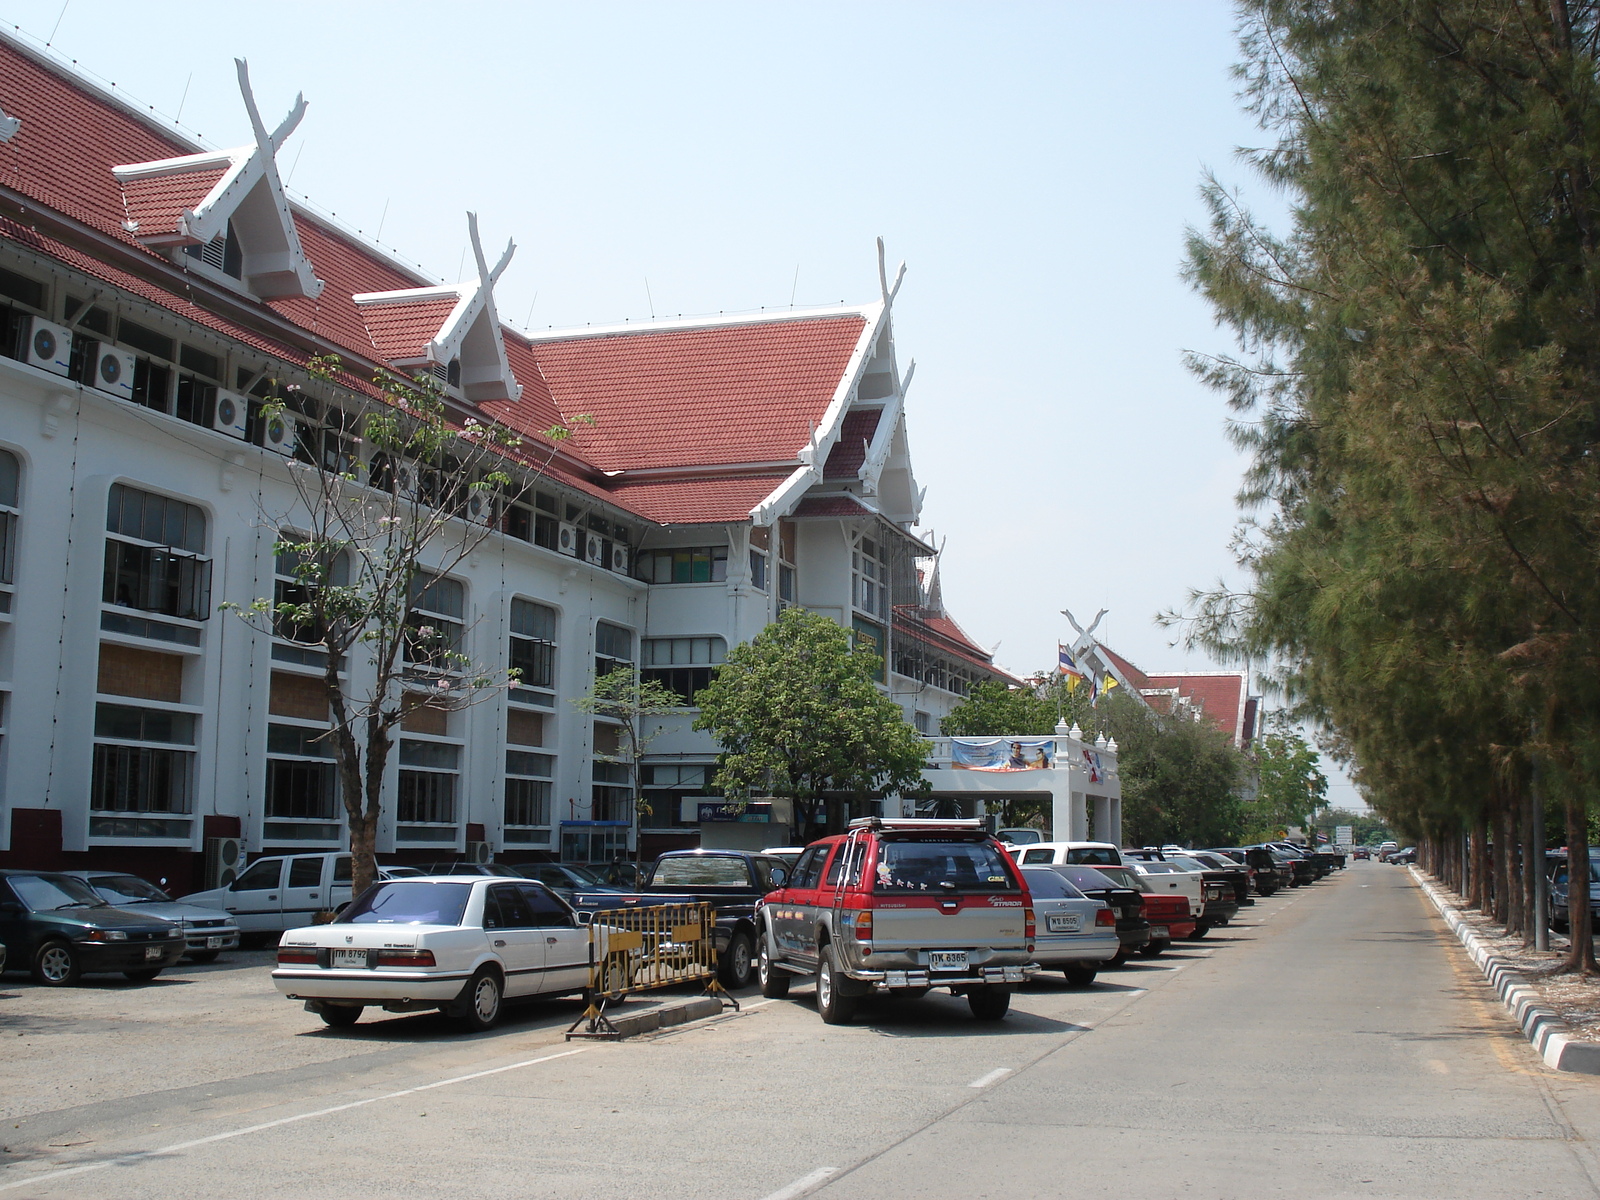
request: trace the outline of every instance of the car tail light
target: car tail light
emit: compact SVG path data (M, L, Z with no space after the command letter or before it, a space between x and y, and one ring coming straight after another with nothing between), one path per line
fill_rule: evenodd
M432 967L437 964L432 950L410 950L385 949L375 952L375 967Z
M873 914L869 911L861 911L856 914L855 923L855 937L858 941L871 942L873 934Z
M1030 906L1025 909L1025 937L1028 942L1034 942L1036 935L1036 923L1035 912Z
M1115 915L1112 909L1108 908L1100 908L1096 914L1096 926L1104 926L1115 927Z
M277 953L277 961L279 965L292 964L308 964L315 965L317 961L317 951L315 947L303 946L279 946Z

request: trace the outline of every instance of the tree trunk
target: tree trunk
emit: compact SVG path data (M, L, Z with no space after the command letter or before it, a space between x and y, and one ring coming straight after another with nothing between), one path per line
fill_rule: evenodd
M1471 830L1471 904L1485 914L1490 912L1491 885L1488 876L1488 856L1487 847L1488 825L1481 808L1473 819Z
M1584 792L1568 783L1565 800L1566 839L1568 850L1568 917L1571 948L1563 968L1586 975L1597 971L1593 942L1589 885L1587 809Z
M1519 933L1523 928L1524 889L1523 884L1520 806L1513 795L1508 794L1501 818L1506 845L1507 863L1506 892L1506 915L1504 926L1508 934Z
M359 823L352 818L352 852L353 894L358 895L377 880L376 848L376 831L381 810L382 785L390 748L389 726L380 716L372 715L367 719L367 740L363 788L364 805ZM363 841L360 849L356 844L358 833Z
M1536 943L1538 922L1546 916L1538 911L1535 872L1542 868L1543 844L1542 831L1536 829L1536 801L1531 787L1521 798L1520 811L1523 832L1520 864L1522 876L1522 933L1525 948L1532 948Z
M1509 841L1501 796L1496 791L1493 795L1491 816L1494 835L1492 850L1490 908L1485 910L1492 920L1504 927L1507 919L1507 898L1509 894Z

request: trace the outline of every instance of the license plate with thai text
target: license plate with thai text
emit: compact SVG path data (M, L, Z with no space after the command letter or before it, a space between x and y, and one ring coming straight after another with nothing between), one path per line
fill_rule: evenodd
M1065 933L1075 933L1080 931L1081 923L1081 915L1076 913L1067 914L1052 914L1047 917L1047 927L1050 932Z
M161 958L163 953L163 948L159 946L148 946L144 948L144 956L146 960L156 960Z
M206 949L219 949L224 946L225 938L221 936L208 936L206 940Z
M967 951L934 951L929 953L929 968L936 971L966 970L969 964Z
M336 949L331 952L330 959L330 967L337 969L341 968L350 969L365 969L368 964L368 956L366 950L342 950Z
M1162 940L1169 939L1169 931L1168 927L1154 926L1150 926L1150 935L1153 940Z

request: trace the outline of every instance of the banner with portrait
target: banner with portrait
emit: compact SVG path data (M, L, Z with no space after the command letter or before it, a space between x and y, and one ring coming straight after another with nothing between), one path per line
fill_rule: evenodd
M1053 768L1054 764L1055 738L996 738L952 737L951 742L952 768L959 769L1004 772Z

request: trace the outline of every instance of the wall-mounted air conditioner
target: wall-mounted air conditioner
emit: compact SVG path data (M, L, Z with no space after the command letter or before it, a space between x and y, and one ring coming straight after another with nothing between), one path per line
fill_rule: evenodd
M561 553L576 557L580 552L580 532L575 524L560 521L558 532L558 548Z
M470 490L465 506L465 517L469 522L490 527L494 521L494 503L491 494L482 490Z
M586 538L585 559L590 565L599 566L604 566L606 562L604 541L590 533Z
M97 352L93 382L96 388L121 399L131 400L133 396L133 384L136 361L133 353L102 344Z
M629 549L624 545L614 543L611 547L610 558L610 568L614 573L627 574L629 567Z
M243 869L244 863L243 845L239 838L205 838L204 880L206 890L224 887L231 883Z
M35 316L31 320L28 328L25 362L63 377L69 374L72 335L70 330Z
M236 393L220 389L217 394L215 412L212 423L213 429L239 439L246 438L246 424L248 407L245 398Z
M479 865L491 863L493 857L492 848L488 842L478 841L467 841L465 845L464 860L469 863Z
M266 420L262 432L262 446L285 455L293 455L298 443L298 423L280 412Z

